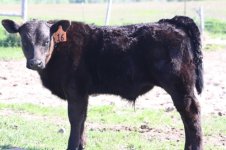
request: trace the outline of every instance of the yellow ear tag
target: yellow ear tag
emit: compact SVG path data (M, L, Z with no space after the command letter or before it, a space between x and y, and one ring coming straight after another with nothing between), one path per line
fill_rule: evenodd
M60 25L57 31L57 32L54 33L53 36L54 43L58 43L67 41L66 34L66 32L62 29L62 25L61 27Z

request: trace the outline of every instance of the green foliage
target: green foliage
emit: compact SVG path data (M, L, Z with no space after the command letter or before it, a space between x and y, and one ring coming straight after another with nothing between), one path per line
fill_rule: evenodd
M21 45L20 37L19 34L10 34L5 30L1 24L0 25L0 47L20 47ZM0 19L2 19L1 17Z
M21 43L20 38L18 34L7 34L5 39L1 39L0 42L0 47L20 47L21 45Z
M206 31L207 31L212 34L226 34L226 21L212 18L213 19L207 19L205 22L205 27Z
M17 47L21 46L20 36L17 34L11 34L7 33L3 27L3 26L0 25L0 47Z

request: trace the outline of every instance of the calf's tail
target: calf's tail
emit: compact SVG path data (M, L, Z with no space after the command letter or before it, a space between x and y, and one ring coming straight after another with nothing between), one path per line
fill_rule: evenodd
M188 35L191 40L192 50L192 51L194 58L194 62L196 67L195 71L196 75L196 79L195 84L198 94L201 94L203 89L204 84L203 83L203 62L202 64L203 55L201 49L201 41L200 32L197 26L191 18L184 16L175 16L174 18L170 19L165 19L158 21L161 22L167 22L176 26L177 27L182 28Z

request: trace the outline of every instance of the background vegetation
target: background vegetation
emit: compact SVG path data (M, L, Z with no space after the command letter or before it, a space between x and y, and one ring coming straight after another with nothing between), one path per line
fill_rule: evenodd
M29 1L28 8L28 16L30 19L34 18L46 20L55 19L59 19L66 18L72 20L83 21L89 23L93 23L99 25L103 25L104 21L106 8L106 4L102 3L94 4L67 4L68 0L46 0L38 1L32 0L34 1ZM149 22L153 22L157 21L162 18L170 18L176 15L184 15L184 3L178 1L166 2L150 1L148 2L132 3L128 3L122 2L113 4L110 22L111 25L122 25L134 23ZM204 39L211 41L210 39L214 38L224 40L226 39L226 9L222 6L226 5L226 1L218 0L214 1L208 0L201 1L188 1L187 4L186 14L195 20L198 25L200 25L200 20L197 11L201 5L204 9L205 25L205 30ZM20 40L19 36L15 34L15 35L6 33L2 26L0 26L0 47L20 47ZM19 3L21 0L14 0L10 1L0 0L1 4L0 8L0 12L9 12L9 10L14 10L20 13L20 5L15 3ZM15 20L19 23L23 21L17 17L11 17L11 19ZM10 18L8 17L0 17L0 20L6 18ZM64 4L55 4L58 2L62 2Z
M50 4L54 3L58 4L67 3L103 3L109 1L107 0L29 0L29 3L39 4L41 3ZM120 2L122 3L127 2L140 2L157 1L166 1L170 2L175 1L182 2L185 0L116 0L112 1L115 3ZM11 4L19 4L20 2L20 0L0 0L0 3ZM199 0L192 0L195 1L201 1ZM193 1L191 0L186 0L189 1Z

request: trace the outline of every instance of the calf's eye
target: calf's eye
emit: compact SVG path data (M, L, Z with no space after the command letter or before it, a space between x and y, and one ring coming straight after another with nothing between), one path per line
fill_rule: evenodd
M45 41L43 44L43 46L48 46L49 42L50 41Z

